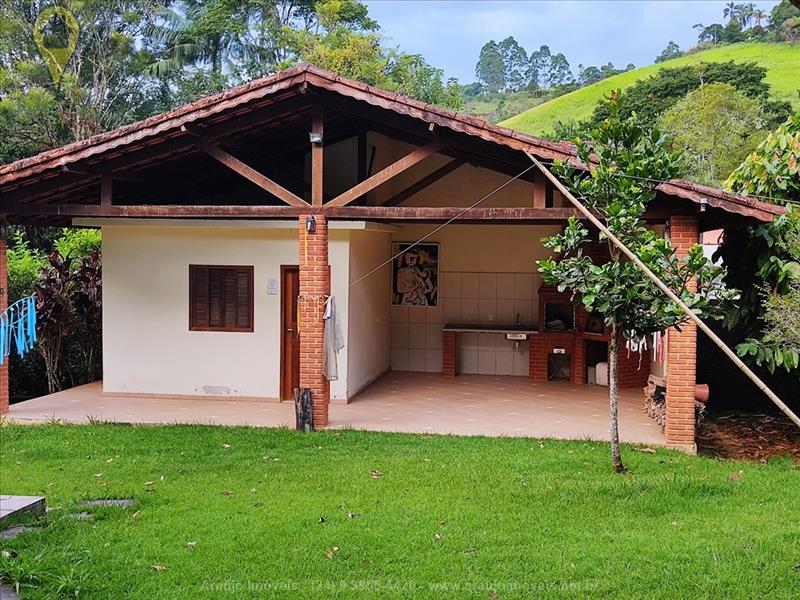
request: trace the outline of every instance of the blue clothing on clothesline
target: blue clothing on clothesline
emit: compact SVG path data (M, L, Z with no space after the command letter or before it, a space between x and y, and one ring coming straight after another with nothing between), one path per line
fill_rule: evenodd
M0 316L0 365L5 364L5 360L11 353L12 339L17 353L21 357L33 348L37 339L36 328L36 310L35 299L32 295L21 299L9 306Z

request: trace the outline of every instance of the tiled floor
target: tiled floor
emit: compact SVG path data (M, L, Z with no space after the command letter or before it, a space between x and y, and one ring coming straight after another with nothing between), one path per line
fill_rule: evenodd
M331 404L330 427L403 432L441 433L469 435L546 437L568 439L608 439L608 388L557 382L535 383L524 377L461 375L454 379L447 379L438 374L393 372L386 375L348 404ZM294 408L292 403L221 400L102 396L99 382L10 406L10 418L22 422L33 422L57 419L68 422L85 422L92 418L120 422L149 423L195 423L264 426L294 426ZM663 444L663 437L656 423L642 412L642 390L623 390L620 395L620 428L622 441L652 444Z

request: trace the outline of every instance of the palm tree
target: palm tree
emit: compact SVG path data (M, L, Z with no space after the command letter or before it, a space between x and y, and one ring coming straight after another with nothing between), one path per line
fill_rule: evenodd
M752 14L752 17L755 21L757 26L760 27L762 22L767 16L766 12L760 9L755 9Z
M749 26L752 19L755 8L755 5L752 3L746 3L748 4L738 5L739 10L738 17L743 29Z
M738 18L739 12L741 5L738 5L733 2L728 2L725 6L723 13L724 18L731 20Z

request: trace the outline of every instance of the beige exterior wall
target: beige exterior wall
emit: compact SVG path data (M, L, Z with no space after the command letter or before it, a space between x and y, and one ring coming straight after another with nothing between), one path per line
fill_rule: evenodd
M216 226L103 226L104 292L104 391L109 392L278 398L279 394L280 362L280 294L267 295L267 279L280 279L280 265L298 265L297 229L252 229ZM188 264L254 265L254 333L192 332L188 330ZM330 235L330 256L333 289L345 334L348 329L347 283L349 275L349 244L347 231L331 230ZM331 398L346 399L348 363L347 351L339 352L340 379L331 383Z
M390 257L391 240L389 232L350 231L350 278L349 305L348 346L346 350L348 355L347 388L348 397L351 398L390 368L391 329L390 324L391 284L391 266L387 265L359 281L364 276Z

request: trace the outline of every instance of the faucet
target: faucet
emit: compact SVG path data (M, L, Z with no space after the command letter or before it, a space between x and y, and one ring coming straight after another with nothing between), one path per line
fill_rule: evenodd
M520 313L516 313L516 317L515 320L516 326L521 327L523 324L520 317Z

